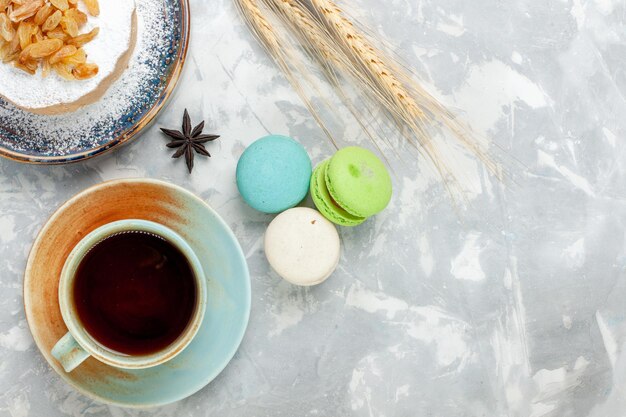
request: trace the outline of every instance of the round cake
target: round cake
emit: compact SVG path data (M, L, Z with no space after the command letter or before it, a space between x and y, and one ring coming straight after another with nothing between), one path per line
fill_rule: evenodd
M83 49L88 62L97 66L97 73L89 78L66 79L50 67L46 71L41 64L30 73L10 62L4 63L0 62L0 96L24 110L40 114L55 114L71 112L100 99L111 85L127 68L136 43L137 22L134 0L108 0L100 2L98 13L88 10L89 2L81 0L68 3L73 4L88 18L80 27L78 36L90 33L95 30L96 36L83 45L78 42L77 47ZM44 7L49 7L54 11L59 1L40 1ZM48 36L49 32L41 32L44 40L53 38ZM29 23L36 19L36 15L22 21ZM59 9L55 13L67 14ZM14 18L15 25L22 24ZM56 31L61 31L61 23Z

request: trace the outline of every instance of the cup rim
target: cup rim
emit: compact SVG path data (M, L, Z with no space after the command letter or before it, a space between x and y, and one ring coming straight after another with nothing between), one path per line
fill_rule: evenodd
M58 292L59 304L63 320L67 327L69 332L83 349L99 361L112 366L125 369L138 369L147 368L159 365L175 357L193 340L201 325L206 311L207 295L207 287L206 278L201 264L194 251L180 235L167 227L151 221L138 219L127 219L112 222L99 227L88 234L73 248L66 260L60 276ZM181 251L189 263L194 275L197 291L196 307L193 316L186 328L176 340L164 349L148 355L128 355L114 351L101 344L86 331L81 323L73 303L72 289L76 270L87 252L101 241L111 236L126 231L141 231L155 234L165 239Z

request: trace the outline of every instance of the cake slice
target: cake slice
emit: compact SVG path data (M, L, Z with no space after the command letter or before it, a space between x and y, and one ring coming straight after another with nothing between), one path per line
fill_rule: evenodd
M137 37L137 20L134 0L108 0L100 2L98 10L93 10L94 4L98 7L98 2L80 0L77 5L79 10L90 16L80 29L80 34L98 33L87 43L81 45L89 65L82 66L88 70L95 67L94 73L83 74L79 71L70 72L64 77L53 69L44 70L44 64L35 67L31 74L18 66L20 61L0 63L0 96L24 110L40 114L59 114L73 111L99 100L113 83L117 80L128 66L134 49ZM45 3L41 0L34 0L41 2L43 6L62 13L57 7L64 8L68 0L52 0ZM42 31L43 39L53 39L51 32ZM36 21L36 14L23 20L27 23ZM56 32L61 30L63 21L57 25ZM50 61L48 56L44 60Z

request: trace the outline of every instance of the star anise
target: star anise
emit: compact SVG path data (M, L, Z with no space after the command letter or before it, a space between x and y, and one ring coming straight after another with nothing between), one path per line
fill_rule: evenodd
M209 157L211 156L202 143L204 143L215 140L221 136L215 135L202 134L205 122L203 121L192 129L191 120L187 110L185 109L183 118L182 131L178 131L169 129L161 128L161 131L173 139L172 141L165 145L169 148L179 148L172 156L172 158L179 158L184 154L189 173L191 173L194 166L194 151L202 155Z

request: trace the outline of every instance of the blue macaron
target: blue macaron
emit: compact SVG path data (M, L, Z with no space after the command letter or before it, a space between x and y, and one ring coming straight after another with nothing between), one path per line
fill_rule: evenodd
M257 140L244 151L237 165L236 178L238 189L244 200L252 207L262 212L269 213L278 213L295 206L303 200L308 192L312 171L311 161L305 149L297 142L289 137L277 135L270 135Z

